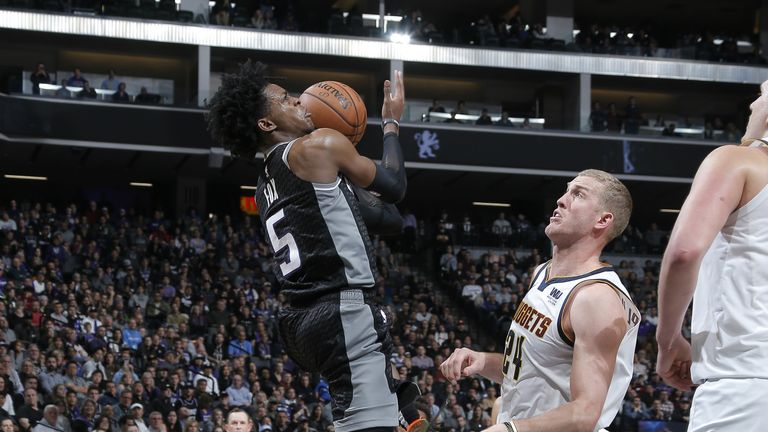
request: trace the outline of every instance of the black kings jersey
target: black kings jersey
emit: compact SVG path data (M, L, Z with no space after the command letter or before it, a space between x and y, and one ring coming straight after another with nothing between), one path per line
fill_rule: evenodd
M272 267L281 291L289 301L305 300L342 289L373 287L378 276L368 233L360 214L357 200L343 177L330 184L321 184L304 181L295 176L289 167L287 156L294 141L275 145L265 157L264 172L260 175L255 196L266 237L274 253Z

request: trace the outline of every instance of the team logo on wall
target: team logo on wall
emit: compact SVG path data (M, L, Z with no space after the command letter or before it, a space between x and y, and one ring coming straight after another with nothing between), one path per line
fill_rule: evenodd
M437 133L427 130L415 134L414 138L419 148L419 153L418 155L420 159L428 159L438 157L434 152L440 148Z

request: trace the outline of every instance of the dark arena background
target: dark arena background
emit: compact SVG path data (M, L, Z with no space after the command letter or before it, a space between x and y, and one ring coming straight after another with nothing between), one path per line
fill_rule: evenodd
M367 132L357 150L374 159L381 158L381 85L395 69L404 70L407 103L399 131L409 180L406 199L398 205L405 222L401 235L373 239L379 271L378 297L394 320L392 366L420 386L433 430L461 432L486 429L499 386L479 377L448 384L437 366L458 347L500 352L513 315L529 284L532 269L552 255L544 229L568 181L585 168L611 171L627 185L636 204L628 229L608 246L603 259L615 266L642 314L633 377L611 431L686 430L692 394L667 387L655 373L656 286L662 252L699 163L715 147L740 142L759 84L768 78L763 42L768 42L768 1L480 0L473 1L307 0L0 0L0 371L0 417L11 417L18 432L119 432L131 418L142 432L222 432L222 416L233 406L246 407L259 431L332 431L328 386L321 376L305 373L284 354L275 318L283 303L269 268L271 258L253 196L263 159L238 160L213 142L207 130L204 107L227 74L248 58L268 64L270 79L295 95L321 79L340 81L360 92L368 112ZM46 405L58 406L56 425L40 423Z

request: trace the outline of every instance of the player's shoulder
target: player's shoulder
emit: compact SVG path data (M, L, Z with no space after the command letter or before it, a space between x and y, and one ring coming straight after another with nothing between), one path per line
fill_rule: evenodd
M626 329L625 305L615 287L605 281L596 281L580 288L574 295L570 311L571 326L576 334L576 340L587 335L596 336L609 329L613 329L622 334Z
M326 128L319 128L306 135L298 139L297 142L306 147L315 149L326 150L331 149L337 146L346 144L350 146L349 140L342 134L334 129Z
M765 147L757 146L753 147L740 145L724 145L715 149L708 154L704 160L697 176L714 176L716 179L726 173L742 175L747 175L755 169L763 170L768 164L768 152Z
M734 161L744 161L753 160L756 156L765 152L760 146L735 145L729 144L715 148L706 158L707 161L714 163L726 163Z
M622 292L614 285L608 281L600 280L594 280L584 282L574 294L573 302L571 307L573 312L574 309L583 309L588 312L591 311L598 312L602 311L607 313L612 310L622 313L621 302L621 296Z

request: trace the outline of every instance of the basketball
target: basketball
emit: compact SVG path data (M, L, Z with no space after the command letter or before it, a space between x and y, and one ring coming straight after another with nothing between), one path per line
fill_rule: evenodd
M316 128L331 128L343 134L356 146L361 140L366 127L367 117L367 112L363 101L357 92L350 87L342 83L334 81L321 81L307 88L299 98L302 105L306 107Z

